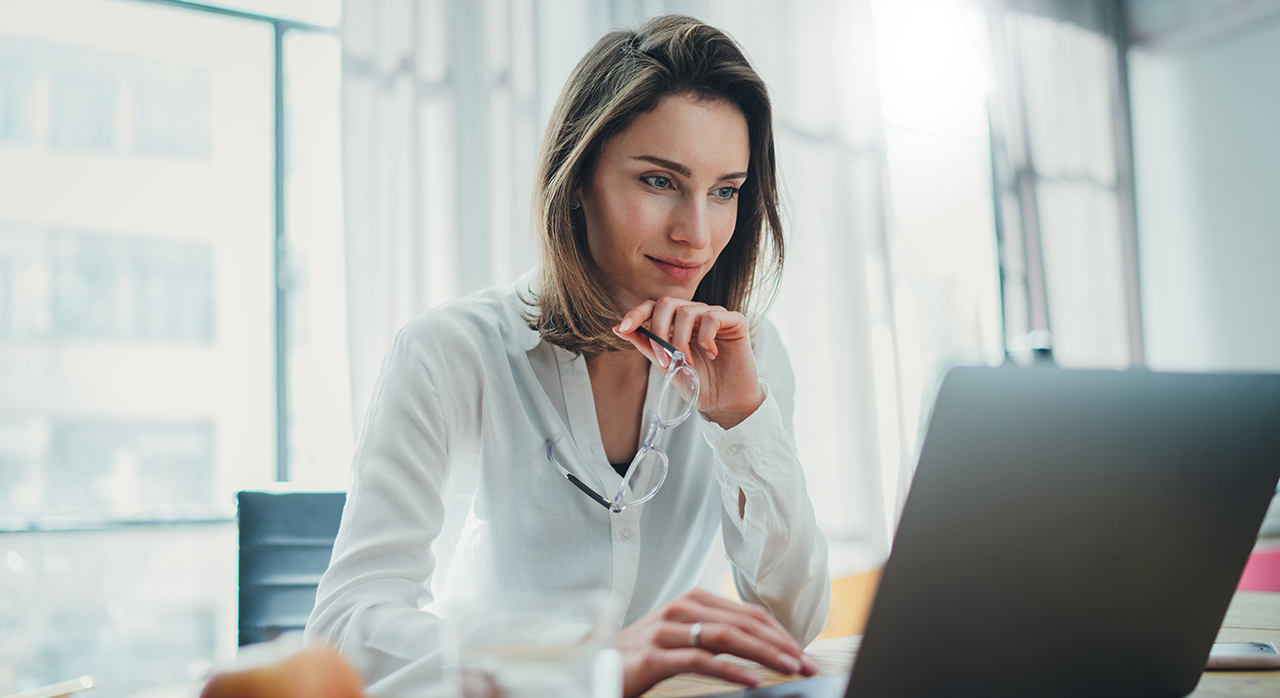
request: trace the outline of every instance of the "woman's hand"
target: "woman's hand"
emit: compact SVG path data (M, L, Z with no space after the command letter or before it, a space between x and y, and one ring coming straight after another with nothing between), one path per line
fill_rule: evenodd
M817 673L817 667L769 613L759 606L741 604L700 589L693 589L621 630L618 635L618 648L623 658L625 697L638 696L660 681L680 673L693 672L749 686L758 685L764 679L758 672L733 661L717 658L717 654L729 654L751 660L784 674L801 673L809 677ZM695 647L691 642L694 623L702 623Z
M628 312L614 329L618 336L628 341L665 371L662 361L668 359L666 352L635 330L648 321L650 332L665 339L686 355L687 362L697 371L701 383L698 410L725 429L735 426L753 413L765 399L759 379L749 336L749 325L744 315L723 308L671 297L662 297L655 301L645 301Z

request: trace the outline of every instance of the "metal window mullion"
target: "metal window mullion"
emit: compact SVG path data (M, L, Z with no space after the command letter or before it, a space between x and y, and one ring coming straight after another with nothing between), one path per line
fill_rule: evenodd
M242 19L267 22L285 29L296 29L328 34L336 34L336 28L328 27L295 20L283 19L250 12L183 0L135 0L135 1L184 9L186 10Z
M25 519L0 521L0 534L27 534L139 530L157 527L235 524L237 518L215 515L184 518L133 519L125 518L113 518L109 516L89 516L67 519L50 519L38 516Z
M1130 366L1142 368L1145 364L1145 341L1142 316L1140 254L1137 223L1135 169L1132 141L1132 125L1127 57L1128 41L1128 27L1122 3L1111 8L1110 25L1115 59L1112 65L1111 106L1116 168L1115 192L1120 216L1119 226L1122 245Z
M1019 140L1021 161L1016 163L1011 184L1021 212L1021 229L1025 262L1026 284L1030 315L1030 329L1051 332L1047 284L1041 238L1041 220L1038 203L1038 175L1036 171L1025 91L1021 29L1015 16L1007 15L1004 22L1006 52L1010 75L1009 96L1017 117L1014 127ZM1036 349L1051 359L1052 344Z
M288 415L287 342L288 316L287 304L289 285L287 247L285 223L285 127L283 38L287 31L296 30L335 35L337 28L284 19L185 0L135 0L140 2L271 24L273 31L273 93L274 99L273 130L274 284L275 288L274 307L274 354L276 426L276 457L275 480L283 482L289 480Z
M276 399L276 481L284 482L289 481L287 349L288 309L287 305L289 281L287 270L287 245L285 223L285 124L283 39L288 26L281 22L272 22L274 33L274 156L273 187L274 203L275 359L274 363Z
M992 164L992 188L1001 293L1002 322L1006 356L1011 356L1011 343L1026 343L1034 330L1046 330L1045 294L1036 292L1039 267L1032 269L1034 260L1029 244L1026 221L1029 216L1037 233L1038 212L1035 205L1035 173L1030 166L1030 138L1025 103L1021 88L1022 75L1020 49L1013 13L1001 4L988 9L988 24L997 74L998 90L988 101L989 146ZM1027 190L1022 184L1030 177L1030 202L1025 195ZM1008 204L1016 204L1016 216ZM1023 302L1021 306L1013 305L1015 299ZM1024 349L1015 345L1013 351Z
M1003 139L1003 125L998 127L994 121L992 102L988 100L986 105L988 132L988 152L990 167L990 180L994 235L996 240L996 252L1001 330L1000 337L1002 351L1005 357L1009 356L1008 320L1010 300L1007 286L1010 282L1010 272L1006 258L1006 252L1009 241L1003 214L1003 201L1005 194L1002 173L1003 140L998 146L997 139Z

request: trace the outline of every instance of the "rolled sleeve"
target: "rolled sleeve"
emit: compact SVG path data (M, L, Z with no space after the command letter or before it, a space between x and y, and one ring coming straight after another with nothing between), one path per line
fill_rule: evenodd
M733 428L726 430L710 420L703 420L704 436L712 447L718 464L717 474L725 510L734 514L730 518L735 528L745 533L759 533L778 528L783 522L762 518L776 514L760 498L770 496L770 490L780 485L786 487L795 479L791 466L796 463L794 448L783 424L778 404L771 391L766 384L764 401L754 413ZM748 515L739 518L736 514L739 507L739 490L746 495Z
M819 531L791 434L774 390L765 385L765 400L750 417L728 430L708 420L702 420L702 433L714 451L723 507L723 537L739 594L746 601L763 605L803 644L815 638L825 623L830 593L825 539ZM739 492L745 499L743 514L739 516Z

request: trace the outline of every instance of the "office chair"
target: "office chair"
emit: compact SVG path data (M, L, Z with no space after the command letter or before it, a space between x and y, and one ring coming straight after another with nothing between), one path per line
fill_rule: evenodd
M281 493L241 491L237 495L239 539L239 646L270 640L284 632L303 629L314 605L318 582L329 564L345 501L344 492L315 492Z

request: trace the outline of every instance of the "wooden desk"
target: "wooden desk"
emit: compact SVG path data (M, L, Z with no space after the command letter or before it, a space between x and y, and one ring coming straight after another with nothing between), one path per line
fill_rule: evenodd
M1233 600L1218 636L1218 641L1268 641L1280 648L1280 593L1254 592L1238 592ZM1190 695L1194 698L1274 698L1280 695L1280 670L1252 672L1238 671L1222 672L1205 672L1196 690ZM853 651L862 636L847 636L818 640L811 644L807 651L820 667L820 676L850 671ZM644 694L645 698L671 698L708 695L740 688L736 685L707 677L687 674L663 681ZM752 665L765 677L765 684L780 683L797 679L773 672L753 663L743 662Z

